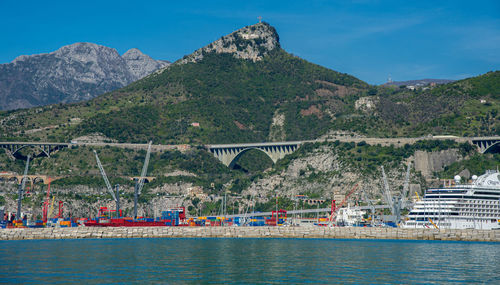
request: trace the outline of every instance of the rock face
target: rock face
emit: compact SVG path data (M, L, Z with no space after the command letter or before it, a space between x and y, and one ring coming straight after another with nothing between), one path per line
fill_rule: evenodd
M134 77L138 80L163 67L169 65L169 61L154 60L149 56L144 54L139 50L135 48L132 48L124 54L122 57L125 61L130 71Z
M52 53L27 56L23 55L18 57L9 64L0 64L0 109L6 110L58 103L67 103L91 99L99 95L127 85L169 64L165 61L157 61L135 49L129 50L121 57L115 49L91 43L77 43L65 46Z
M434 172L442 171L446 165L449 165L461 159L461 155L459 154L458 150L455 149L445 150L438 152L433 152L415 151L415 169L421 172L424 177L429 178L432 174Z
M267 23L260 23L242 28L230 34L225 36L214 42L204 47L197 50L193 53L176 62L178 64L183 64L191 62L197 62L203 59L205 53L209 53L213 52L218 53L225 53L232 54L235 58L251 60L255 62L260 60L270 51L280 46L279 41L279 37L275 29Z

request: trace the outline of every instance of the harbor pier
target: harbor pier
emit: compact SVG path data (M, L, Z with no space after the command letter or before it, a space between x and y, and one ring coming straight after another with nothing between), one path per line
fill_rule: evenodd
M96 238L309 238L332 239L390 239L413 240L435 240L468 241L500 242L500 231L492 230L481 230L469 229L465 230L449 229L413 229L370 227L336 227L332 228L326 227L76 227L72 228L21 228L0 230L0 240L25 240L48 239L73 239Z

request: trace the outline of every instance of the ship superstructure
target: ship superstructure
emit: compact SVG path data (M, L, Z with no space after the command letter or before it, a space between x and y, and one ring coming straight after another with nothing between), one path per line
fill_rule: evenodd
M408 219L400 225L405 228L434 228L457 229L500 229L500 172L490 170L479 177L473 175L471 184L460 184L461 180L461 176L455 176L455 185L445 185L441 188L428 189L422 199L416 202L414 206L408 215Z

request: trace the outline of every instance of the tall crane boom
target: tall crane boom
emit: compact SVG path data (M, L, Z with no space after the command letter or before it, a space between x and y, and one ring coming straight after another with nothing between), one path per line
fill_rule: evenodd
M25 185L27 177L27 174L29 166L30 159L30 155L28 155L24 172L21 183L20 184L18 190L18 202L17 215L16 217L18 220L22 218L21 215L22 198Z
M148 145L148 148L145 160L141 174L140 178L136 181L134 195L134 218L137 218L137 210L138 196L139 196L144 185L144 181L148 166L150 157L151 147L152 141L150 141Z
M407 170L404 183L402 196L401 203L401 208L406 208L408 200L409 180L410 176L411 162L409 162L407 166Z
M144 181L148 166L150 158L151 147L152 141L150 141L148 145L147 153L141 174L139 182L138 193L140 196L141 192L141 191L144 185Z
M336 218L337 212L337 210L344 206L344 205L348 199L356 190L359 184L360 183L358 183L353 186L353 187L344 198L340 204L333 209L333 213L330 218L330 221L332 221L335 216Z
M102 176L105 182L106 186L108 190L112 196L115 202L117 201L117 198L114 193L110 183L108 179L104 169L101 163L96 151L94 149L94 152L99 169Z
M387 179L384 168L385 167L381 166L382 171L382 175L384 186L384 196L387 202L391 209L393 208L393 198L391 193L390 192L390 191Z

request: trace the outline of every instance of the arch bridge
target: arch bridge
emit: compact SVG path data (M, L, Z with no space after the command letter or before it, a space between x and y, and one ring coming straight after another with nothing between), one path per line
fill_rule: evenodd
M229 144L207 145L207 149L218 159L225 165L232 168L236 162L241 156L245 152L252 149L257 149L263 152L275 163L280 159L284 158L288 154L290 154L297 150L303 142L299 141L292 141L288 142L276 142L254 143L233 144Z
M146 176L145 175L144 180L145 183L149 183L155 180L157 178L153 176ZM138 176L133 176L135 177L129 177L128 176L129 180L134 181L138 180L142 177Z
M33 184L41 182L42 183L46 185L49 183L49 176L47 175L38 175L34 174L36 175L26 175L26 182L30 183L31 187L32 188L33 188ZM24 176L13 172L2 172L4 173L0 173L0 179L10 181L14 181L18 184L21 184L23 177ZM58 177L50 176L50 181L52 182L55 180L63 178L64 177Z
M59 150L65 147L69 147L69 143L61 143L39 142L0 142L0 147L6 150L9 154L13 156L20 150L27 147L33 147L39 150L40 152L38 156L45 156L50 157L51 153Z
M491 137L473 138L471 141L473 145L477 146L478 150L482 153L493 152L497 152L497 154L500 150L500 136L496 136L498 137Z

